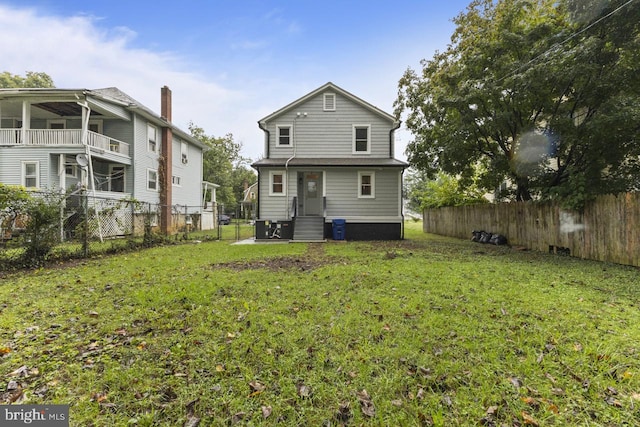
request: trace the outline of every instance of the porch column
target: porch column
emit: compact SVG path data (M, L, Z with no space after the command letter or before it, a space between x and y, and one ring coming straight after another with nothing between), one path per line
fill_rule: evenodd
M64 193L66 189L66 183L65 162L65 154L60 154L59 157L58 167L59 181L60 190L63 194Z
M27 130L30 129L31 115L31 110L30 106L31 106L30 102L24 99L22 106L22 122L21 139L23 144L27 143Z

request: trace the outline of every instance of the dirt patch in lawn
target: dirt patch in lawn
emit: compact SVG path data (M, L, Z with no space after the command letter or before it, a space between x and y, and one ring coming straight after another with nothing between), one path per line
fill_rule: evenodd
M323 266L337 262L337 258L326 255L323 244L308 244L306 252L301 255L265 258L245 261L238 261L223 263L215 263L210 266L215 269L220 268L225 268L237 271L260 269L267 269L273 271L293 270L296 271L310 271Z

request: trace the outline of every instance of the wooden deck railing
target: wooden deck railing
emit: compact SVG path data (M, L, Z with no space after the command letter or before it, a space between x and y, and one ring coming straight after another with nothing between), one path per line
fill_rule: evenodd
M0 129L0 145L17 145L58 146L83 145L82 138L82 130L78 129L63 130L37 129L30 129L26 130L20 129ZM94 148L127 156L130 156L130 144L95 132L88 131L87 136L87 145Z

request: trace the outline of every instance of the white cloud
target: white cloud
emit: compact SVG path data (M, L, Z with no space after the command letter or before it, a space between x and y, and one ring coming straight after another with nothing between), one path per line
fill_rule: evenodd
M173 52L157 52L132 47L132 42L136 37L135 31L124 27L105 29L99 28L99 18L87 16L60 17L44 16L33 9L19 9L0 5L0 51L2 55L2 71L23 75L28 71L45 72L52 77L58 88L87 88L92 89L115 86L154 111L160 112L160 88L166 84L173 92L173 122L186 131L190 120L203 129L208 134L217 136L232 133L247 146L245 155L257 158L262 149L260 132L256 124L258 117L255 111L246 111L246 115L237 113L249 97L245 91L226 88L215 81L190 70L190 61Z
M258 120L330 80L389 113L396 94L396 83L405 67L406 61L395 44L357 47L353 50L347 49L344 54L325 49L319 43L316 47L296 49L290 41L296 37L277 37L305 31L303 22L277 8L261 16L248 27L260 31L231 31L237 36L231 49L229 40L223 37L224 27L206 39L213 45L225 46L226 50L207 56L200 51L176 52L136 48L138 35L134 29L123 27L104 27L106 20L94 16L80 15L69 17L50 16L35 9L0 5L0 48L2 63L0 70L22 75L27 71L45 72L52 77L58 88L99 88L115 86L154 111L160 111L160 88L166 84L173 91L173 122L186 131L190 120L210 135L221 136L231 132L244 146L243 155L256 159L263 154L264 135L257 125ZM402 152L410 137L399 135L396 156L403 158ZM282 61L282 52L290 53L295 60Z

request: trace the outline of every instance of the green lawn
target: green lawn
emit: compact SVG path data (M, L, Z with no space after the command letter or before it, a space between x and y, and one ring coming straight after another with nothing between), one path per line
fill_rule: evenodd
M422 234L421 223L407 223L407 240L399 242L329 242L325 244L232 245L218 240L170 246L83 262L74 266L12 275L0 280L0 403L70 403L71 426L196 426L223 425L373 425L378 426L451 425L529 425L640 426L640 270L626 267L484 245Z

